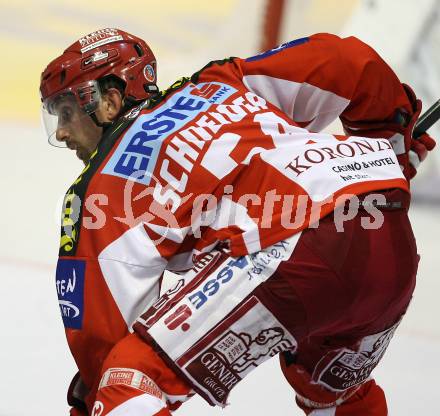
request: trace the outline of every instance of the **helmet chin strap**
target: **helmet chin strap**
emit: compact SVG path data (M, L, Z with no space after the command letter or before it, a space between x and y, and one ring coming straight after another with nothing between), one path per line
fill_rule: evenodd
M123 104L121 109L119 113L119 116L123 115L131 109L140 104L144 100L138 101L140 100L135 100L131 97L124 97ZM103 128L104 133L119 117L114 120L110 122L100 122L97 117L95 111L89 114L96 126ZM159 90L156 84L144 84L144 88L146 92L153 96L157 95Z
M97 126L103 128L103 131L105 131L114 123L112 122L100 122L96 116L95 112L94 112L90 114L89 115L95 124Z

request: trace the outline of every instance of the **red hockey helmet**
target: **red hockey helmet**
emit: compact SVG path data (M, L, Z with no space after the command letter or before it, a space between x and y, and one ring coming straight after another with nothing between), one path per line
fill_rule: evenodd
M91 33L81 38L65 50L63 54L51 62L41 75L40 90L43 107L43 118L50 143L58 146L62 145L54 139L59 120L56 103L63 97L68 97L75 100L81 111L88 115L92 115L97 108L101 96L98 81L104 77L113 76L123 81L125 87L124 94L126 99L136 102L146 99L152 94L157 93L156 78L156 61L154 55L146 42L139 38L118 29L106 28Z

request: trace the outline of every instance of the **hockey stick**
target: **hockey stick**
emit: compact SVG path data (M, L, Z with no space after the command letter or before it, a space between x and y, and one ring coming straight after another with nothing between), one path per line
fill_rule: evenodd
M436 101L427 111L422 114L416 123L414 128L413 137L417 139L419 137L435 124L440 118L440 100Z

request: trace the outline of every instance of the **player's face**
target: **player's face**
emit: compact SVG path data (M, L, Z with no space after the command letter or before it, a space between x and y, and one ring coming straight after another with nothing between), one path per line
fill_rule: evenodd
M58 123L56 133L56 141L65 142L68 148L75 151L78 158L82 160L86 165L91 155L97 146L102 136L102 128L98 127L89 116L81 109L73 98L67 98L61 100L56 106L56 112L58 116Z

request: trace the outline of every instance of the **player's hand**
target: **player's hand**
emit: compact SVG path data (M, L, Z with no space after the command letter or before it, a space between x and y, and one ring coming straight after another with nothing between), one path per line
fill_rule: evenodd
M408 153L409 171L409 176L411 180L414 177L421 162L425 160L427 156L429 151L433 150L436 145L436 141L428 134L424 133L418 139L411 138L411 142L410 149Z
M407 85L403 85L406 92L412 108L411 115L403 111L397 110L392 120L372 122L373 121L351 121L341 117L342 124L347 135L352 136L367 137L386 138L390 140L405 178L409 180L415 176L420 163L426 159L428 152L432 150L436 144L435 140L426 132L416 139L413 136L414 127L420 115L422 109L422 105L421 101L417 99L413 91Z
M436 143L434 139L426 132L416 138L413 137L413 131L422 110L422 103L415 95L411 88L404 84L404 87L413 108L413 113L407 123L405 123L405 128L403 132L405 147L404 154L400 154L396 152L399 162L403 168L406 177L412 179L417 174L417 170L421 162L425 160L429 152L435 147Z
M68 391L67 398L68 404L72 407L70 411L70 416L88 416L87 408L85 402L85 396L88 391L81 378L78 371L73 378L70 384Z

